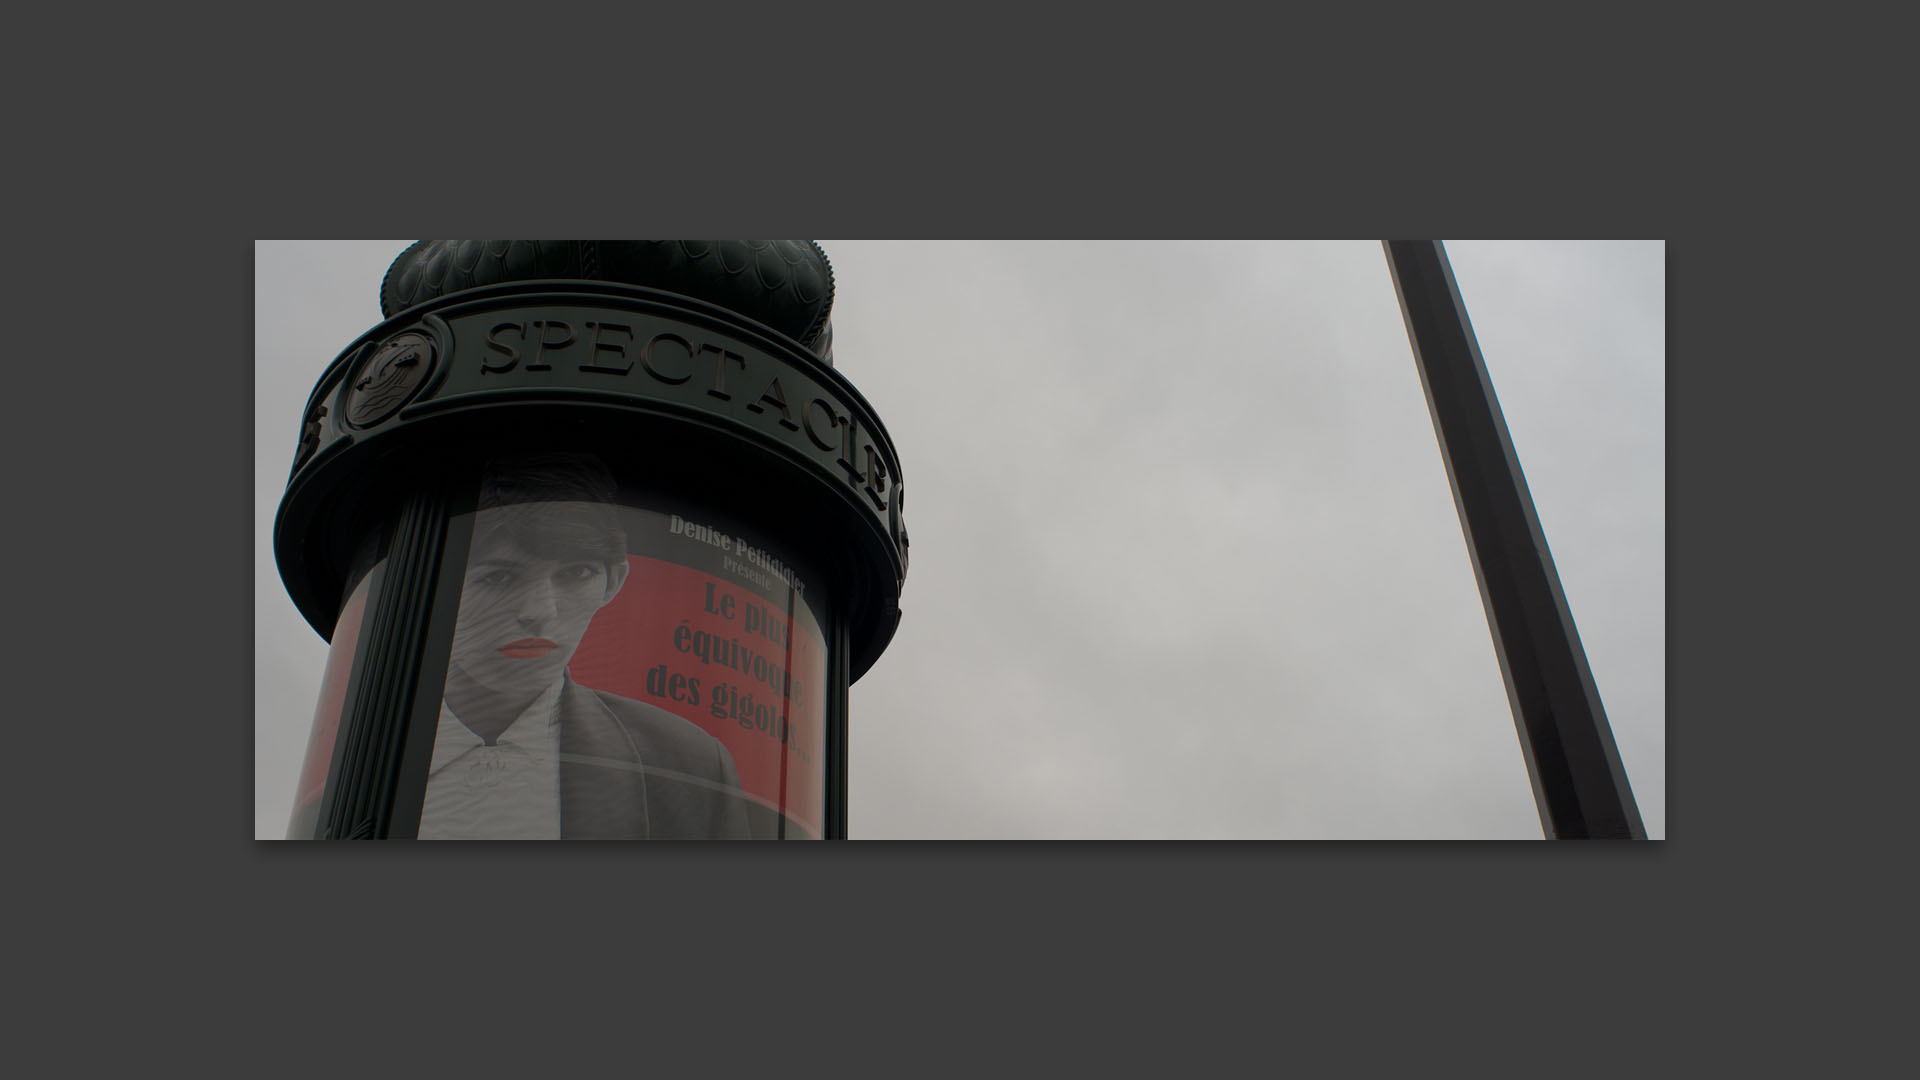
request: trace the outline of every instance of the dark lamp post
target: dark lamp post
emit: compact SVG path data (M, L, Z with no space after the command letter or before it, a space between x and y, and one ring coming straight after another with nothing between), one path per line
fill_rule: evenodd
M322 838L845 837L848 686L876 662L896 628L908 552L900 465L878 415L831 361L832 270L818 245L804 241L423 241L402 252L380 286L384 320L345 348L322 375L309 402L275 529L275 556L293 603L332 646L289 836Z
M1548 837L1646 839L1645 831L1505 422L1442 245L1436 241L1386 241L1385 248L1483 600L1543 827Z

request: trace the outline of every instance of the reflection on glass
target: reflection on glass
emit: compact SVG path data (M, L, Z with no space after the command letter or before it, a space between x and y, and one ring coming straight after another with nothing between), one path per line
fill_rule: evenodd
M490 467L482 483L418 833L422 839L745 838L749 833L735 762L725 746L697 725L650 704L577 684L566 669L596 613L618 595L629 578L628 544L608 474L594 459L570 455L522 459Z
M353 570L356 578L339 615L331 642L301 776L296 790L295 809L289 824L288 839L316 839L322 800L345 707L348 686L366 612L372 582L379 576L370 549L362 552L362 563Z

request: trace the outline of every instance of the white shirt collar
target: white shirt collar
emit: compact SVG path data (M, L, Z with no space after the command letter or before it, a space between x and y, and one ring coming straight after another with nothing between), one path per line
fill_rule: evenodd
M495 741L497 745L516 746L543 757L557 750L558 711L556 705L563 684L557 681L532 701ZM465 725L443 698L430 768L430 775L439 771L474 748L485 745L485 740Z
M557 839L561 834L559 783L559 745L558 704L561 686L557 683L530 703L490 748L442 702L428 781L424 795L419 836L424 839Z

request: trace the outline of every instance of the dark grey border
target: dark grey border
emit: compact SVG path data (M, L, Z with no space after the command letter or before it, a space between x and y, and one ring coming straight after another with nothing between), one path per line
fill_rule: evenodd
M57 808L62 865L37 942L42 969L75 980L96 965L111 987L86 998L91 1016L116 1016L121 1053L148 1055L142 1035L191 1031L278 1072L340 1061L342 1047L449 1032L459 991L475 982L536 992L533 1026L564 1022L567 1048L496 1067L653 1053L698 1032L704 1059L865 1061L864 1045L954 1062L1028 1058L1023 1032L1050 1041L1079 1069L1123 1057L1141 1065L1398 1059L1480 1061L1476 1046L1550 1050L1552 1060L1615 1065L1647 1033L1722 1032L1718 1018L1820 969L1786 944L1824 919L1825 874L1792 872L1820 836L1806 809L1849 802L1856 776L1767 753L1807 745L1817 695L1781 691L1791 653L1760 638L1836 601L1780 582L1831 527L1821 513L1864 485L1828 487L1798 453L1848 414L1789 406L1825 378L1831 327L1814 296L1754 288L1741 269L1831 266L1835 253L1754 232L1791 204L1690 174L1692 135L1608 139L1650 95L1593 90L1556 115L1538 93L1428 52L1417 80L1329 70L1319 97L1294 70L1307 45L1289 37L1280 56L1228 55L1144 76L1033 69L1037 100L986 114L981 81L956 79L924 109L885 83L908 71L891 48L876 72L796 60L777 86L732 89L718 60L644 77L700 85L754 117L825 81L861 116L796 125L791 168L775 173L741 162L737 125L669 115L588 132L557 124L527 100L485 109L485 144L527 153L462 157L445 130L423 143L394 107L422 70L403 60L357 91L330 76L285 95L247 92L229 119L182 103L204 131L164 157L192 168L142 171L128 200L81 188L71 213L36 215L50 280L112 286L111 312L43 313L26 356L76 356L74 326L101 327L139 347L96 357L111 391L89 395L86 440L63 410L22 410L42 445L86 473L29 478L17 506L92 503L101 523L61 558L123 568L108 611L75 604L70 581L36 577L29 600L90 660L60 685L87 687L96 738L38 755L36 732L15 749L52 768L13 795ZM407 232L578 235L610 222L616 232L985 235L1291 236L1409 234L1670 236L1669 843L1605 848L1512 844L861 844L753 851L552 847L476 850L252 842L247 592L252 235L374 234L402 221ZM1330 94L1427 101L1447 74L1483 105L1522 100L1514 112L1430 109L1394 123L1327 114ZM101 140L97 176L164 158L152 137ZM552 948L499 934L504 910L560 927ZM1901 350L1848 325L1847 352L1893 358ZM101 280L98 252L129 260L139 286ZM775 1015L796 1042L751 1048ZM452 106L432 110L456 134L474 123ZM75 222L104 225L105 237L75 245ZM1403 27L1380 64L1414 51ZM42 718L70 717L68 701L43 698ZM1471 116L1483 123L1462 139L1444 126ZM1311 1024L1297 1051L1284 1032Z

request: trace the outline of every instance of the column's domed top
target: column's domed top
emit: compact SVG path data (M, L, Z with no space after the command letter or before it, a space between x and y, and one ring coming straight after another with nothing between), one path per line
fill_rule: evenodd
M416 242L395 260L381 284L381 309L388 318L411 306L467 289L521 280L578 279L615 282L668 291L724 307L788 335L831 364L832 272L824 251L813 241L779 240L527 241L442 240Z

